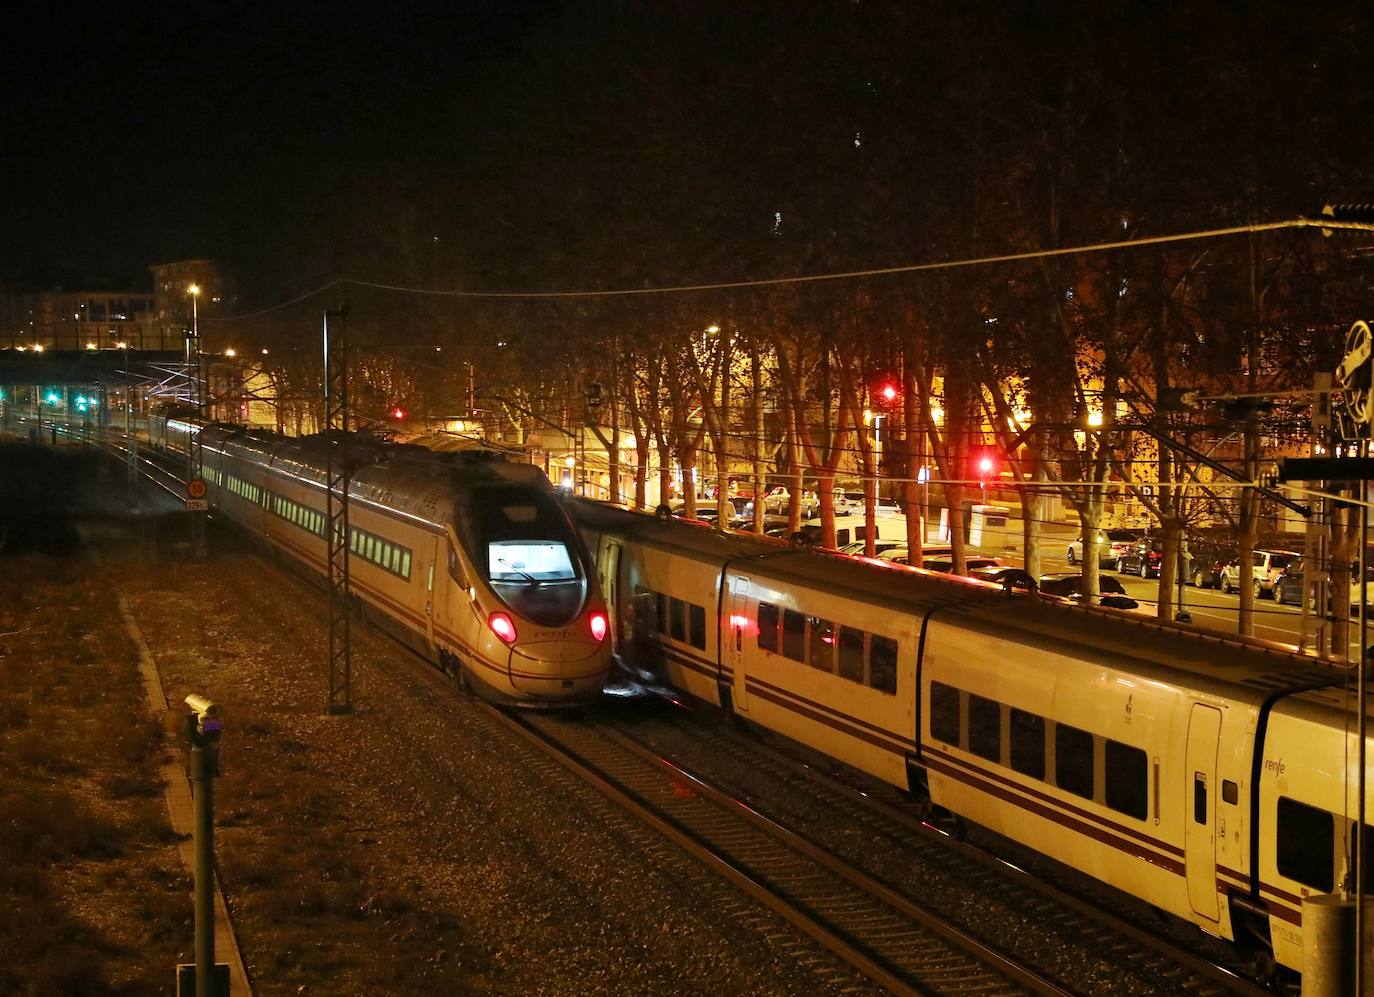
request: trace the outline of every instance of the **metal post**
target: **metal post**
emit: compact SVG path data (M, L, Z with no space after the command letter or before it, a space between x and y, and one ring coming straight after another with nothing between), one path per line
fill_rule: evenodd
M346 309L334 312L325 310L323 317L324 376L323 380L326 451L326 514L325 532L328 575L328 677L329 685L326 712L332 714L352 712L349 554L350 550L348 428L349 421L346 322ZM337 333L331 337L330 317L339 318Z
M219 707L203 696L192 694L185 701L192 711L187 718L187 729L190 745L188 765L194 800L193 848L194 852L194 907L195 997L217 997L217 969L215 959L213 811L213 780L218 773L218 740L222 725Z
M1368 575L1368 480L1362 480L1360 484L1361 503L1360 510L1360 549L1357 561L1359 565L1358 589L1359 593L1359 656L1356 705L1358 714L1357 783L1357 818L1354 831L1355 912L1354 977L1356 995L1364 995L1363 962L1364 935L1365 865L1364 838L1366 815L1366 756L1367 714L1366 701L1368 658L1366 598L1366 579Z

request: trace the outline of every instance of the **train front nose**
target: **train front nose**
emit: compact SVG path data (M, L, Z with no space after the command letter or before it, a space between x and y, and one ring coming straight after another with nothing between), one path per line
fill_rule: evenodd
M509 668L512 686L521 693L544 700L579 700L593 698L598 695L604 683L610 664L608 641L574 640L565 636L558 639L534 639L519 642L511 648Z

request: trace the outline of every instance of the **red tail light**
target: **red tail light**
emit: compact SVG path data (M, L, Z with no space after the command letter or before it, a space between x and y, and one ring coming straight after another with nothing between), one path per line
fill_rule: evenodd
M590 614L589 620L590 630L594 640L600 642L605 638L607 631L608 623L606 614L598 611Z
M503 612L493 612L489 617L488 623L490 628L497 637L507 644L513 643L517 636L515 625L507 614Z

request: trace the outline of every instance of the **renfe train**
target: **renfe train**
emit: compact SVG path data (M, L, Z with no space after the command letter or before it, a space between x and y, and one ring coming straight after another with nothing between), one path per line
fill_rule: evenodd
M584 501L573 512L596 555L617 654L683 691L903 788L937 808L994 830L1246 949L1269 976L1302 969L1302 897L1350 885L1355 754L1345 672L1261 642L1202 635L1097 608L1062 605L967 580L781 546Z
M599 696L611 665L607 614L587 548L543 473L530 465L510 463L488 454L438 454L421 448L377 442L350 435L349 525L350 589L368 608L370 618L488 700L520 706L569 707ZM297 439L220 423L199 428L191 420L149 420L151 444L184 453L192 436L199 431L201 471L213 509L310 571L323 575L327 567L325 480L330 434Z

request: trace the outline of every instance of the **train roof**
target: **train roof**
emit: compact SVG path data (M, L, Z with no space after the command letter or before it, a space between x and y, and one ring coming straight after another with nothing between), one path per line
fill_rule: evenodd
M707 526L662 519L582 500L574 505L574 516L589 527L625 530L659 547L717 564L728 562L743 573L849 597L892 610L943 619L957 614L961 625L1017 642L1048 647L1068 645L1091 648L1102 654L1201 676L1221 685L1247 688L1251 699L1343 683L1345 671L1277 643L1201 630L1101 607L1037 598L990 583L820 550L797 549L742 534L724 533Z
M552 488L543 472L537 466L508 462L500 454L485 450L439 453L420 446L387 442L361 434L332 431L295 438L231 424L209 424L202 430L202 442L208 445L219 444L226 453L280 470L323 486L331 448L345 444L351 470L349 494L437 522L448 518L456 494L466 486L503 482L547 489Z

